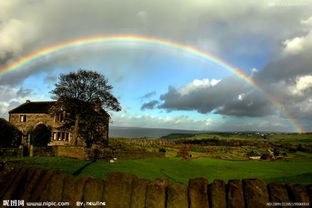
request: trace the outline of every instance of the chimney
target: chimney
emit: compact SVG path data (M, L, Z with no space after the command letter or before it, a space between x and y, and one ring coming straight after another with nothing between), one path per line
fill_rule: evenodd
M26 103L30 103L31 101L30 100L26 100Z

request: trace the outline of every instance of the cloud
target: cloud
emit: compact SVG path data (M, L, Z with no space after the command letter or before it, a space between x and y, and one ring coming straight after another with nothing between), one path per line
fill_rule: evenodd
M209 118L203 119L195 119L188 116L167 116L165 117L149 115L138 115L124 114L114 113L112 116L113 124L114 126L129 127L158 128L191 130L210 131L251 131L290 131L293 129L289 129L289 125L288 121L279 117L275 115L269 116L265 120L249 119L243 119L237 120L236 118L222 119L213 119Z
M179 88L172 87L172 86L168 88L168 92L160 96L162 103L158 106L169 111L176 110L181 110L196 111L200 113L205 114L213 111L227 103L233 99L243 92L249 89L248 88L245 82L235 77L229 77L220 81L210 81L207 79L199 80L195 80L190 83L183 86Z
M291 55L298 54L298 53L303 51L306 48L311 48L312 46L312 29L307 35L299 37L297 37L284 41L284 45L285 47L283 52L287 55Z
M7 118L8 114L7 114L9 110L11 110L16 107L22 103L24 103L26 100L31 98L32 91L28 89L18 88L13 88L6 86L0 85L0 116L3 117Z
M16 58L23 50L25 46L25 44L30 42L34 40L35 36L33 36L33 31L35 31L35 28L30 24L17 19L10 19L0 24L0 60L5 60L5 58L12 58L12 57ZM29 31L31 28L32 32Z
M234 65L241 65L241 62L265 59L266 64L262 69L256 65L257 70L252 70L252 76L265 92L275 99L301 123L305 125L312 124L310 119L311 105L312 27L312 7L308 6L269 6L267 1L236 1L231 4L227 1L203 0L185 0L157 1L135 0L131 1L101 0L86 1L82 0L57 0L51 1L11 0L9 1L0 1L0 68L19 59L27 54L37 51L50 45L83 37L129 33L133 34L163 38L192 46L226 60ZM272 114L277 117L271 120L278 124L277 129L284 127L282 116L277 113L271 103L264 96L243 81L233 77L229 77L219 80L197 79L183 85L169 87L167 92L163 93L157 103L153 100L145 104L147 108L158 106L169 111L195 111L202 114L213 113L235 118L240 117L258 118ZM47 71L51 72L64 69L75 70L86 65L92 68L100 68L104 62L106 67L112 69L110 80L125 82L122 69L136 68L132 64L137 61L137 57L144 57L144 52L121 50L106 50L116 47L123 50L125 46L95 44L91 47L75 48L44 56L37 63L31 62L21 70L17 70L0 76L1 89L8 95L0 94L1 112L7 110L10 106L24 101L31 92L20 90L24 80L31 76ZM141 99L148 99L157 94L152 93ZM226 123L223 128L230 128L230 123ZM240 126L233 121L232 126ZM262 128L269 126L263 123Z
M0 32L1 36L0 53L0 67L12 62L25 55L51 45L81 37L129 33L157 37L188 44L226 59L240 58L245 59L251 56L261 56L269 53L273 58L280 48L280 41L288 39L297 33L301 26L298 22L303 21L306 26L310 20L305 17L312 12L309 7L299 7L295 10L268 7L267 2L259 1L248 2L240 1L230 4L226 1L202 0L186 0L154 1L136 0L124 2L111 0L104 1L100 0L94 0L90 3L83 0L64 0L44 1L19 0L0 1ZM18 83L29 76L47 69L43 67L30 66L22 76L13 71L7 80ZM54 58L55 65L66 60L70 62L73 50L69 53ZM82 50L78 60L73 59L71 63L81 63L91 57ZM116 56L109 61L120 62L120 56ZM46 63L50 60L43 59L42 62ZM264 45L271 46L263 50ZM50 67L52 71L58 67ZM224 8L231 8L225 12Z
M154 107L160 102L156 100L152 100L152 101L145 103L141 106L141 110L152 109L156 108Z
M209 126L213 124L213 120L209 119L193 119L187 116L165 117L156 116L148 115L142 115L136 116L127 114L114 114L112 117L113 123L115 126L130 127L135 127L156 128L154 127L161 128L181 129L194 130L205 130L209 129Z
M237 99L233 99L216 109L214 113L224 115L236 116L241 117L241 116L256 117L261 117L270 115L275 113L274 108L274 107L271 102L266 99L263 95L254 91L252 91L246 95L245 93L239 94Z
M186 95L195 90L207 88L212 87L218 84L221 80L212 79L210 82L209 79L204 79L200 80L196 79L191 82L192 83L186 84L186 85L182 87L178 90L181 95Z
M298 77L296 79L296 83L292 86L290 86L290 90L292 94L296 95L300 94L299 95L305 94L304 93L307 89L311 89L312 87L312 72L311 75L309 75Z
M141 100L146 99L147 99L152 97L156 95L156 91L152 91L150 92L149 92L144 95L139 99L143 99Z
M53 84L57 82L58 76L55 74L50 74L50 73L45 77L44 81L49 84Z

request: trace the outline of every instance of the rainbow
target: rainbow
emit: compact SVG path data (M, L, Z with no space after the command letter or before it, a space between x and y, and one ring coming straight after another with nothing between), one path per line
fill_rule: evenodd
M304 132L304 130L297 122L289 113L280 102L273 97L262 89L258 83L251 78L248 74L241 70L212 55L188 45L183 44L167 40L142 36L132 35L115 35L111 36L100 36L77 39L52 45L27 55L12 63L0 68L0 75L19 69L26 65L40 60L40 58L70 48L84 46L97 43L119 43L128 42L143 43L148 44L154 46L163 47L171 49L175 49L189 53L194 56L206 60L210 63L215 64L233 73L240 78L257 89L272 102L283 115L287 118L289 122L294 128L298 132Z

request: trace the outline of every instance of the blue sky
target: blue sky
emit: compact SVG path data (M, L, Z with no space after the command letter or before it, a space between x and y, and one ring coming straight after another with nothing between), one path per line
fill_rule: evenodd
M103 1L96 0L88 3L81 0L64 2L59 0L51 1L11 0L13 1L0 1L0 65L1 68L25 55L55 44L79 38L106 35L132 34L164 39L188 45L211 54L248 73L261 87L264 92L277 99L300 126L311 131L312 103L312 81L311 60L308 56L312 50L312 10L308 0L296 6L278 1L236 1L229 3L225 1L196 0L192 1L182 0L162 1L151 1L135 0L126 2L109 0ZM291 124L265 96L232 73L215 64L180 50L137 43L123 44L102 43L89 46L73 48L51 54L5 75L0 75L0 115L7 118L7 111L28 100L50 100L49 91L53 88L59 74L77 70L81 68L94 70L105 75L114 88L113 93L120 101L124 111L117 113L111 112L113 125L164 128L230 131L240 130L285 131L297 131Z

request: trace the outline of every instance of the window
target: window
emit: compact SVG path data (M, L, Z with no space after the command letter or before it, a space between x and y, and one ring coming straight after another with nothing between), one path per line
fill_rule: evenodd
M53 140L57 140L57 133L55 131L53 134Z
M64 111L60 113L57 113L55 116L55 120L60 122L64 122L65 120L65 112Z
M61 141L61 132L56 133L59 135L57 136L59 141L60 139Z
M65 141L68 142L70 138L70 134L66 132L53 132L53 140L61 141Z
M26 115L20 115L20 122L26 122Z
M64 140L65 136L65 132L62 132L61 135L61 139Z

